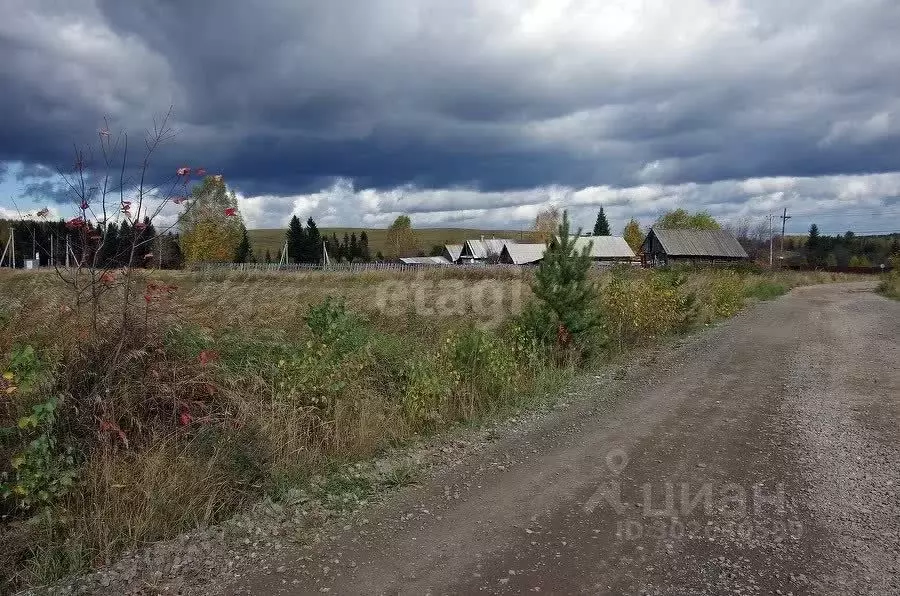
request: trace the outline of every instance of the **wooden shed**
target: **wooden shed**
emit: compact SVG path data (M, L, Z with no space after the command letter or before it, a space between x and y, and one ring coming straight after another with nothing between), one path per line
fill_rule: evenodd
M688 264L728 264L748 260L748 254L733 235L725 230L679 229L651 228L642 245L642 259L647 266L663 266L681 263Z

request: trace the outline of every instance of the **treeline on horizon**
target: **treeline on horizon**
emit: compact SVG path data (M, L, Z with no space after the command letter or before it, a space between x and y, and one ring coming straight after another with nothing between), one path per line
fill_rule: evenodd
M0 219L0 254L6 246L11 232L13 231L16 267L24 267L25 260L36 259L41 267L53 265L61 266L65 264L68 240L70 262L74 259L93 258L96 244L95 239L100 232L98 225L88 221L86 231L75 233L68 229L65 221L14 220ZM126 219L120 223L110 222L106 227L104 238L97 263L100 268L116 268L130 265L141 267L171 269L181 268L184 262L177 234L167 231L159 234L149 218L145 217L140 225L131 225ZM8 264L11 255L7 253L4 265ZM134 255L130 253L134 244Z
M879 236L857 236L853 231L848 231L844 234L830 235L821 235L817 224L812 224L806 237L784 236L784 249L796 255L788 261L805 261L805 264L816 267L828 266L833 267L876 267L882 264L889 264L892 259L900 258L900 235L896 234Z
M243 241L234 255L234 262L254 262L277 263L283 259L289 263L323 263L327 252L329 263L382 261L386 257L380 250L372 254L367 231L343 233L343 237L321 231L312 217L308 218L304 226L295 214L284 233L286 256L281 248L273 254L268 248L263 254L254 254L243 231ZM851 231L835 235L820 235L817 224L812 224L807 236L787 235L783 238L786 263L797 265L844 267L876 267L883 263L888 264L900 254L900 234L858 236ZM107 225L97 265L107 268L130 266L169 269L181 269L185 264L179 235L171 230L159 234L150 220L144 217L143 223L132 225L127 220ZM37 258L40 266L63 265L66 261L66 237L71 249L70 257L80 259L93 256L93 240L100 231L91 221L87 225L87 233L72 233L63 221L18 220L0 219L0 253L6 245L10 231L14 231L16 267L24 267L24 260ZM387 230L387 257L425 255L416 238L408 216L400 216ZM756 234L732 225L725 225L739 240L753 259L766 259L769 241L759 230ZM637 249L645 232L633 219L625 229L625 238ZM678 210L660 218L655 224L664 227L695 227L692 223L674 221L683 210ZM609 234L609 226L601 209L594 232L596 236ZM443 245L434 245L427 254L441 255ZM718 223L709 218L700 228L720 227ZM780 239L775 237L775 249L781 251ZM130 249L136 238L133 257ZM9 255L3 263L9 264Z

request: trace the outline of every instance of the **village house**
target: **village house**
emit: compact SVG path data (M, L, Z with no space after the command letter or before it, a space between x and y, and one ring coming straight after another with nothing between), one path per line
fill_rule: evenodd
M463 246L462 244L446 244L444 248L442 256L452 263L458 263L462 254Z
M506 264L521 265L536 264L542 260L547 246L543 243L513 243L504 245L500 257L500 263Z
M626 264L636 261L636 257L634 252L622 236L580 236L575 239L575 251L580 254L590 244L589 254L590 258L596 263L617 264Z
M651 228L642 245L642 260L646 266L664 266L678 264L728 264L748 260L748 254L733 235L725 230L677 229Z
M589 246L589 257L596 263L602 263L615 264L636 262L636 257L624 238L615 236L583 236L575 238L575 249L579 254ZM506 244L500 254L500 263L522 265L539 263L543 258L546 245L542 243L535 243L531 244Z
M459 260L463 264L484 263L498 260L505 244L517 244L515 240L510 239L490 238L492 239L468 240L463 245Z
M403 264L408 265L422 265L426 266L443 265L450 265L454 264L443 256L423 256L421 257L402 257L398 260Z

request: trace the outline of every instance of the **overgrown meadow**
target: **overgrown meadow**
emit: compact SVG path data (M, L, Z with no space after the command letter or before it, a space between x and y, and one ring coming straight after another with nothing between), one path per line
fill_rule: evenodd
M531 290L535 273L489 268L349 275L340 273L257 274L133 271L125 284L110 276L97 303L89 303L52 272L0 272L0 591L47 582L109 562L120 552L222 520L266 494L274 497L336 463L368 458L389 447L460 424L470 424L549 400L578 367L592 366L629 349L733 315L749 300L774 298L796 285L837 280L833 274L727 271L590 270L581 327L566 328Z

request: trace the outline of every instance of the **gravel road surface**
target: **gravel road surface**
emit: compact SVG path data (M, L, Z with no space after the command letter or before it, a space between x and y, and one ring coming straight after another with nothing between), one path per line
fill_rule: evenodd
M797 289L788 296L754 307L719 327L640 357L616 380L588 375L573 387L568 406L508 434L464 461L360 514L315 546L286 554L220 589L226 593L281 594L462 594L485 593L694 594L900 594L900 349L900 304L875 295L870 284L840 284Z

